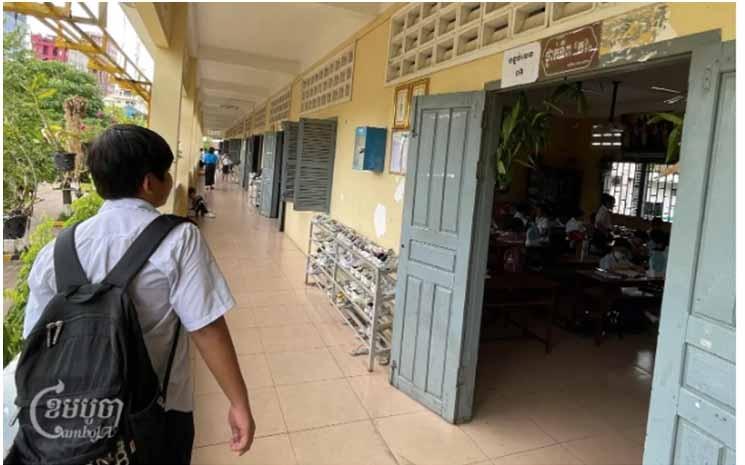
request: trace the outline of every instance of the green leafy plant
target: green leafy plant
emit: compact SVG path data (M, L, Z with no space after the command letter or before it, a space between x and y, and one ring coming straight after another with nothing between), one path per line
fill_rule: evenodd
M23 29L3 35L3 98L4 102L3 123L3 210L5 214L29 213L35 200L36 186L42 182L53 182L58 176L51 155L63 143L64 102L71 97L80 96L86 100L86 120L96 118L97 113L103 111L103 103L95 77L88 73L79 71L64 63L37 60L31 51L23 47Z
M55 236L55 221L51 219L44 219L30 234L28 248L20 255L21 265L16 281L15 287L5 291L5 298L11 299L12 303L4 319L3 328L3 365L6 366L20 351L22 347L22 333L24 316L29 294L28 278L32 267L39 253ZM85 220L96 214L104 201L94 192L90 192L72 203L72 216L65 221L64 227L69 227Z
M673 126L667 138L666 161L668 164L677 162L679 159L684 119L684 115L666 112L654 113L651 118L647 121L647 124L656 124L664 121L667 122L672 123Z
M497 148L497 179L500 189L507 189L511 183L513 166L517 163L530 168L538 167L540 153L547 143L550 127L551 114L549 105L544 103L545 108L540 109L529 106L526 93L521 92L510 110L503 116L500 134L500 142Z
M48 243L54 238L54 222L50 219L45 219L31 233L29 239L29 246L21 256L21 265L14 289L5 290L5 299L11 299L12 303L4 319L3 328L3 365L6 366L22 348L22 335L24 312L28 299L29 292L28 277L38 254L43 248Z

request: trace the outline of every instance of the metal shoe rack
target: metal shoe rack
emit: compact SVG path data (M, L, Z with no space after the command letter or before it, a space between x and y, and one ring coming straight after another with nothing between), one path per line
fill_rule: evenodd
M260 176L253 175L253 177L249 183L249 202L253 205L258 209L261 205L262 185L262 180Z
M362 343L351 355L368 355L368 370L373 371L375 358L382 365L387 365L390 357L397 262L397 258L392 251L386 251L358 234L353 230L323 215L316 215L311 223L305 280L306 284L314 284L327 294L333 307L334 306ZM377 251L386 257L383 262L371 250ZM350 236L357 240L349 241Z

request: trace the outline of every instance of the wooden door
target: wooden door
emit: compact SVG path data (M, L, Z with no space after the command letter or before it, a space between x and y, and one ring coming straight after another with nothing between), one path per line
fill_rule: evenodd
M456 421L458 386L460 382L460 361L464 340L464 324L467 293L467 282L477 188L477 168L479 160L485 95L482 91L418 97L412 113L412 133L408 157L393 339L391 383L450 422Z
M735 94L735 43L731 42L704 47L693 52L680 162L680 179L669 258L644 455L644 465L733 465L735 461L735 245Z

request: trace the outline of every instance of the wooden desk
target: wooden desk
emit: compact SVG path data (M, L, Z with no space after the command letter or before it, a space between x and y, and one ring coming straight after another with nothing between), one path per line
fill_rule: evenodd
M559 284L546 278L538 273L522 272L518 273L504 273L491 277L485 281L485 297L495 294L495 303L485 304L485 308L494 308L504 310L506 320L522 328L524 333L537 339L545 344L546 352L550 354L552 347L552 328L557 305ZM538 307L536 306L546 307L547 311L546 330L545 336L539 336L528 329L509 319L509 312L529 307Z
M626 277L612 273L593 270L576 270L576 296L573 319L576 323L578 311L584 306L588 289L599 289L594 294L594 301L599 304L599 309L594 310L595 324L595 339L596 345L600 345L603 338L604 320L607 313L615 302L625 297L621 294L621 288L632 287L637 287L657 289L661 291L664 286L664 278L649 278L645 276L633 277ZM650 300L656 299L650 296Z

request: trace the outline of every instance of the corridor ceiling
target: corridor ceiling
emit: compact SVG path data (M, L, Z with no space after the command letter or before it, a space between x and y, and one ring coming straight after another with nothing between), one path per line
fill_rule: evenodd
M205 3L189 3L190 54L198 62L198 84L205 133L215 135L229 128L237 121L291 82L302 72L383 12L391 4L385 3Z

